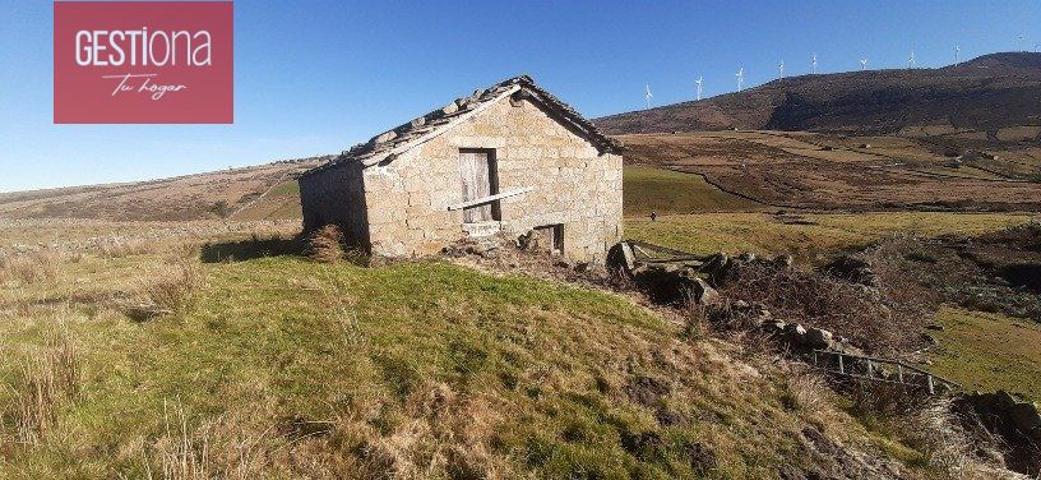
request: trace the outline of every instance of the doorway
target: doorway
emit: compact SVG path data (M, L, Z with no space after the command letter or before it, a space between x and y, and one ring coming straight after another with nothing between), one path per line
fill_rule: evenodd
M459 167L461 178L463 202L468 203L482 200L499 193L497 166L494 149L461 149L459 156ZM463 210L464 223L479 223L501 220L501 212L498 199L469 207Z

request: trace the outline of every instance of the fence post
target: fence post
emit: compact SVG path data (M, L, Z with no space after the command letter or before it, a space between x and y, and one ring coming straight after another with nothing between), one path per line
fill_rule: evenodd
M898 380L902 385L904 382L904 378L902 364L897 363L898 371Z
M933 377L931 374L927 375L928 390L930 395L934 395L935 391Z
M844 365L843 355L844 354L840 353L838 354L839 370L840 374L845 374Z

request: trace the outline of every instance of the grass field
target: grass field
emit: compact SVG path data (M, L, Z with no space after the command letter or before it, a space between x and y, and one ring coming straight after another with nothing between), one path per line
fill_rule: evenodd
M82 236L65 222L67 240L0 263L0 337L5 339L0 357L0 478L367 478L393 473L408 478L677 478L775 478L781 469L811 469L834 462L833 453L815 452L802 434L809 428L873 457L897 451L912 473L928 472L927 456L897 440L871 433L835 406L830 394L767 358L741 354L736 346L716 340L686 340L678 327L620 296L519 276L497 277L438 262L413 262L373 268L319 264L293 255L203 264L198 262L198 244L210 238L250 238L249 229L214 223L139 232L152 242L119 251L89 241L105 227L99 223L85 224ZM29 239L37 226L20 224L3 232L8 242ZM155 316L140 317L130 307L144 302L165 308Z
M747 251L763 254L791 253L800 259L814 262L821 256L844 250L861 248L890 235L910 234L928 236L951 234L973 235L1002 229L1027 222L1032 218L1029 214L976 214L909 212L840 214L808 214L795 217L782 217L760 213L719 213L667 216L654 221L642 218L627 218L625 224L625 237L697 253L709 253L723 251L732 253Z
M1019 394L1036 402L1041 401L1041 324L1027 320L1009 318L1002 315L947 308L940 311L936 317L937 322L944 327L944 331L933 333L943 347L934 357L933 371L959 383L970 390L992 391L1000 389Z
M707 182L699 175L643 166L627 166L624 170L624 210L627 215L647 215L652 212L656 212L660 215L721 211L747 211L760 209L760 205L741 197L724 192Z

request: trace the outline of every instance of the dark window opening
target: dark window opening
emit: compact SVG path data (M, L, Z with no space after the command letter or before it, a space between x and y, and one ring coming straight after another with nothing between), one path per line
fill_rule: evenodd
M562 254L564 250L564 231L563 224L557 224L553 225L542 226L534 228L539 247L548 251L554 254Z

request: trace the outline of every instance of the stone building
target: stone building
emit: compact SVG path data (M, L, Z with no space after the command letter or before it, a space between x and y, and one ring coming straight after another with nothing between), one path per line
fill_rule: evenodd
M305 231L310 231L328 224L340 225L349 241L381 256L420 256L439 252L447 245L468 237L478 237L500 233L515 238L535 231L539 245L576 261L604 262L608 249L622 238L622 160L619 143L603 135L574 110L538 86L528 76L513 78L472 94L353 147L334 160L302 175L299 181Z

